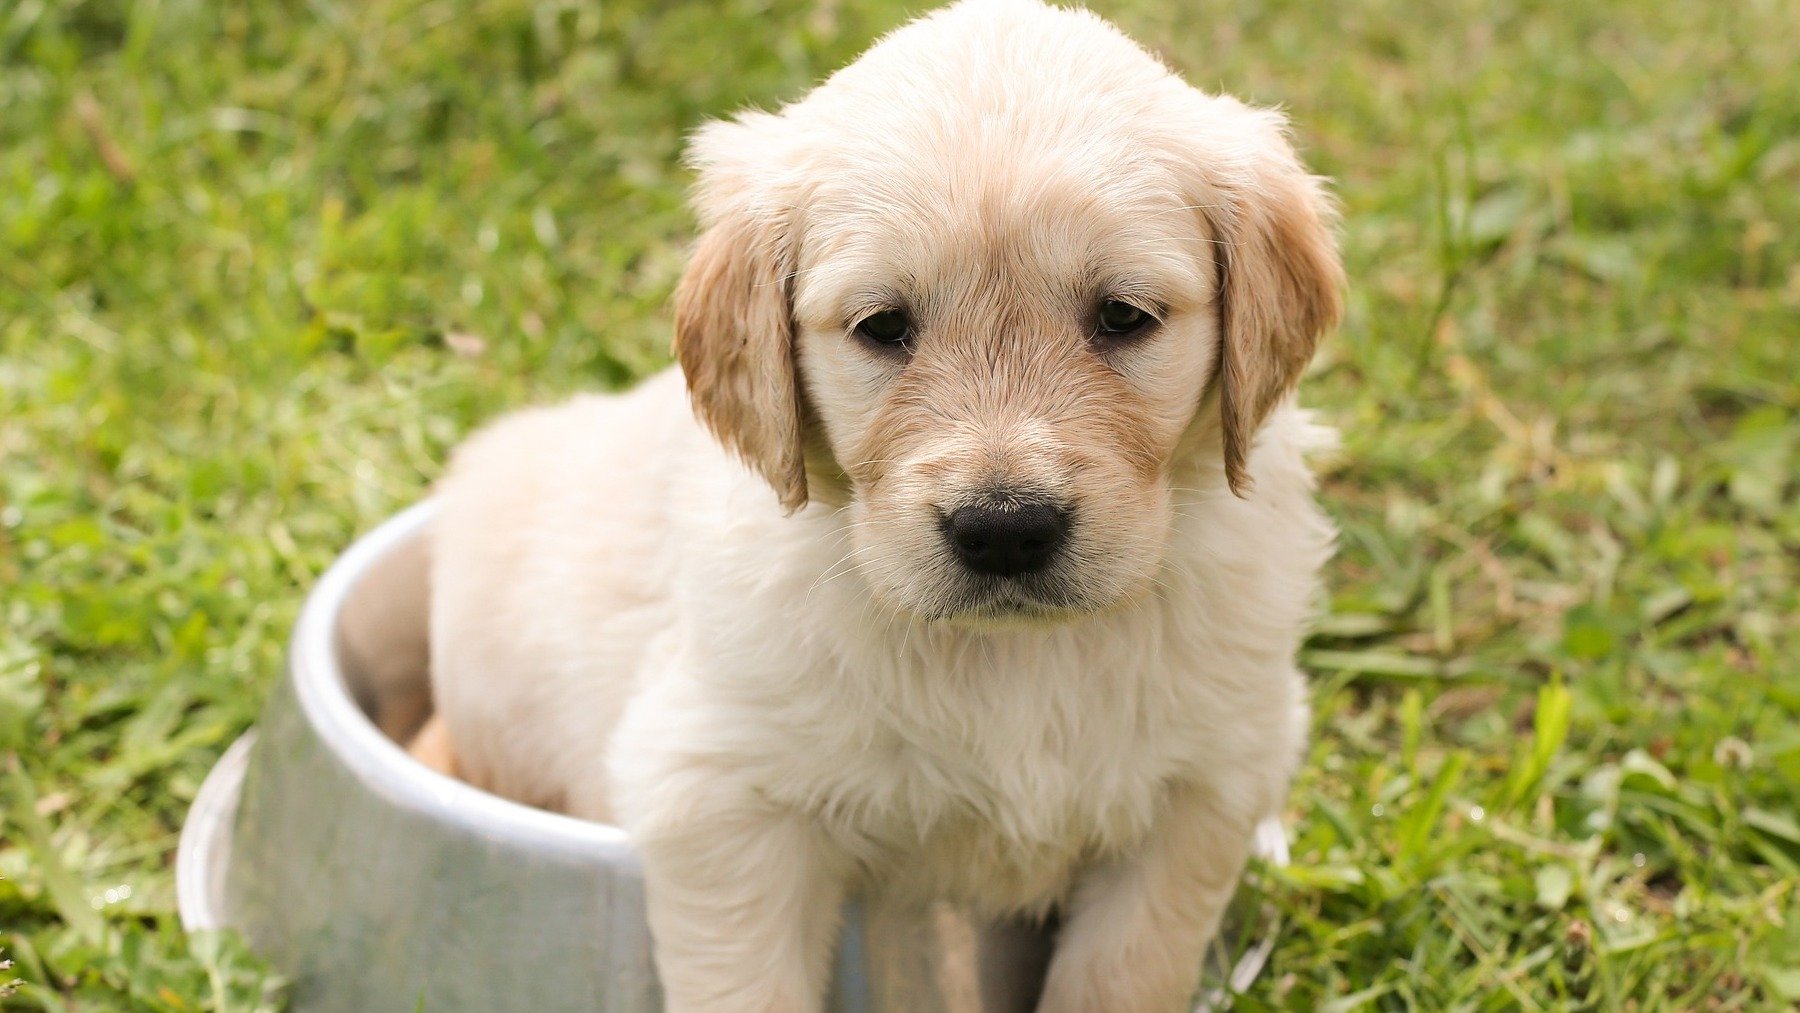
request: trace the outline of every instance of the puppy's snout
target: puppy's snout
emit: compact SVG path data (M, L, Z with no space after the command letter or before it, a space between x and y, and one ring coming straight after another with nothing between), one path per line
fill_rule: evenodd
M1016 576L1044 568L1067 539L1071 522L1067 511L1048 502L1026 501L1001 506L975 505L961 507L943 518L943 530L956 555L964 565L978 572L1000 576Z

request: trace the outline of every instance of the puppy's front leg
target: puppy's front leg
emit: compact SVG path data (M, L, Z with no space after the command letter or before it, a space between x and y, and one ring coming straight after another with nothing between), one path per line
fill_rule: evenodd
M1217 804L1196 788L1178 789L1170 808L1137 852L1089 871L1078 884L1059 938L1038 1013L1077 1013L1102 1010L1123 1013L1155 1013L1188 1009L1201 972L1204 952L1233 893L1248 854L1254 820Z
M713 1011L784 1013L819 1009L826 984L842 904L845 866L841 855L806 817L774 806L746 787L732 785L730 773L716 772L689 781L690 792L669 784L654 811L632 829L644 861L646 889L656 960L670 1012Z

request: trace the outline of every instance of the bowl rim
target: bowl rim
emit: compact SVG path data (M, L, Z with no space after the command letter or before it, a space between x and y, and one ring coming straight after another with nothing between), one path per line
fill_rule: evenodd
M290 682L309 729L362 786L393 805L457 831L579 861L604 860L637 864L638 858L622 828L516 803L425 766L386 736L352 698L338 657L337 624L352 591L379 561L412 538L429 537L429 524L439 511L437 502L428 498L391 517L357 539L324 573L304 602L290 644L288 663Z

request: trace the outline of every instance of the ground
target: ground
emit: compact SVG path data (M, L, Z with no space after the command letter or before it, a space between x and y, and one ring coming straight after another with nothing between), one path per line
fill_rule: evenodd
M1287 108L1310 163L1336 179L1351 286L1348 319L1306 381L1307 400L1344 431L1344 449L1323 464L1323 496L1344 532L1328 609L1303 657L1315 684L1316 743L1289 805L1295 863L1257 876L1282 923L1270 970L1239 1002L1240 1009L1779 1008L1800 1000L1800 505L1800 16L1789 3L1207 0L1104 0L1097 5L1199 84ZM0 752L0 946L23 985L0 1005L18 1009L244 1009L280 1002L276 981L234 938L183 938L173 915L171 857L181 817L211 761L256 718L301 595L346 540L425 491L457 438L504 407L628 383L668 361L670 292L690 236L679 140L706 116L795 96L908 13L889 0L676 3L387 0L262 3L25 0L0 5Z

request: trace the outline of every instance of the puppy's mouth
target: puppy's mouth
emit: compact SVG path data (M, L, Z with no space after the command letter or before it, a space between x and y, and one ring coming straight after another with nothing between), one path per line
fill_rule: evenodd
M1075 597L1041 585L1048 582L1040 580L1023 581L1015 578L983 578L971 582L946 595L923 614L928 620L981 625L999 624L1003 625L1056 623L1095 611L1093 606Z

